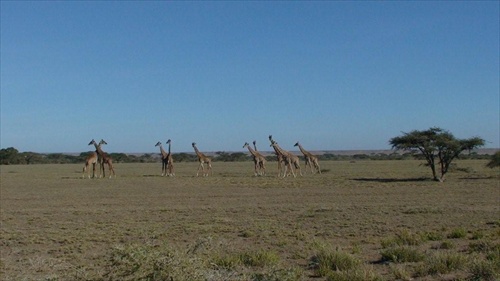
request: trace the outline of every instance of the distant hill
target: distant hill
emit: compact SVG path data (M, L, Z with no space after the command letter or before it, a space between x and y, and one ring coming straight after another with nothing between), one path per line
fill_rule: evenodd
M404 151L398 151L388 149L384 150L327 150L309 151L315 155L322 155L329 154L345 156L362 155L371 155L384 154L389 155L394 153L401 154L407 153ZM470 152L482 155L492 155L499 151L500 149L482 148L484 149L476 149ZM128 155L141 156L147 154L152 154L153 158L157 154L159 158L159 153L155 152L149 153L124 153ZM259 151L266 156L275 154L275 151ZM203 152L208 156L214 156L217 152L213 151L211 152ZM250 153L247 151L223 151L229 153L235 153L242 152L248 154ZM301 151L295 150L291 150L289 151L297 155L302 155ZM173 151L174 154L180 153L184 153L194 155L195 153L191 151L187 152L177 152Z

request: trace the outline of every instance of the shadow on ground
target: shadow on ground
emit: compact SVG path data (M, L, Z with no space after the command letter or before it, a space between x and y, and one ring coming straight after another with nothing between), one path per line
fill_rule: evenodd
M374 182L390 183L395 182L417 182L432 181L432 179L424 177L419 177L421 178L352 178L351 180L357 181Z

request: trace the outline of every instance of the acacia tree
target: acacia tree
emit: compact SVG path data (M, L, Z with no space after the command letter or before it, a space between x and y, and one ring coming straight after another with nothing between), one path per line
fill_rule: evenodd
M449 132L438 127L434 127L427 130L421 131L415 130L408 133L403 132L402 136L395 137L389 140L389 142L392 146L393 149L399 149L409 151L416 153L420 152L427 162L427 165L431 168L434 180L443 182L448 171L452 161L459 156L459 154L465 150L470 150L484 145L484 140L478 137L475 137L467 139L457 139ZM438 163L440 170L439 178L436 169L436 158L439 162Z

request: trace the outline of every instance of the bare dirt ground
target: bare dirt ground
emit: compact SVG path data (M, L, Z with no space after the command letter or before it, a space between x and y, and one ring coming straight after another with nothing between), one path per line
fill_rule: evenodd
M198 163L175 163L176 177L161 177L161 164L115 164L117 177L110 179L81 179L83 165L35 165L1 166L0 209L0 279L8 280L338 280L339 265L333 265L325 272L318 266L320 253L342 253L361 262L357 269L363 276L358 280L464 280L479 276L486 280L498 277L498 266L480 276L475 273L476 264L486 267L500 260L500 183L499 170L485 168L485 161L457 161L458 168L449 174L445 183L429 181L430 170L416 161L337 161L321 162L323 173L294 178L276 179L276 163L268 163L267 176L253 177L252 162L215 162L213 177L195 177ZM403 236L418 237L418 243L409 244L425 257L414 261L386 258L382 255L390 239ZM435 256L435 252L452 253L464 261L464 265L437 273L426 269L426 256ZM486 251L475 251L477 244L488 246Z

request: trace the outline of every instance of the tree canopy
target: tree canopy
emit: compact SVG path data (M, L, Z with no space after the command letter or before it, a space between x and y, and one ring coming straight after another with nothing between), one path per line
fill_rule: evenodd
M392 146L393 149L407 150L416 153L420 152L425 159L428 165L432 169L433 178L438 181L444 181L445 175L449 170L451 162L461 154L465 150L471 150L483 146L485 142L484 140L478 137L474 137L467 139L458 139L454 137L452 133L437 127L435 127L421 131L415 130L405 134L404 131L402 136L395 137L389 140L389 142ZM439 178L436 169L436 158L439 162L440 172Z

